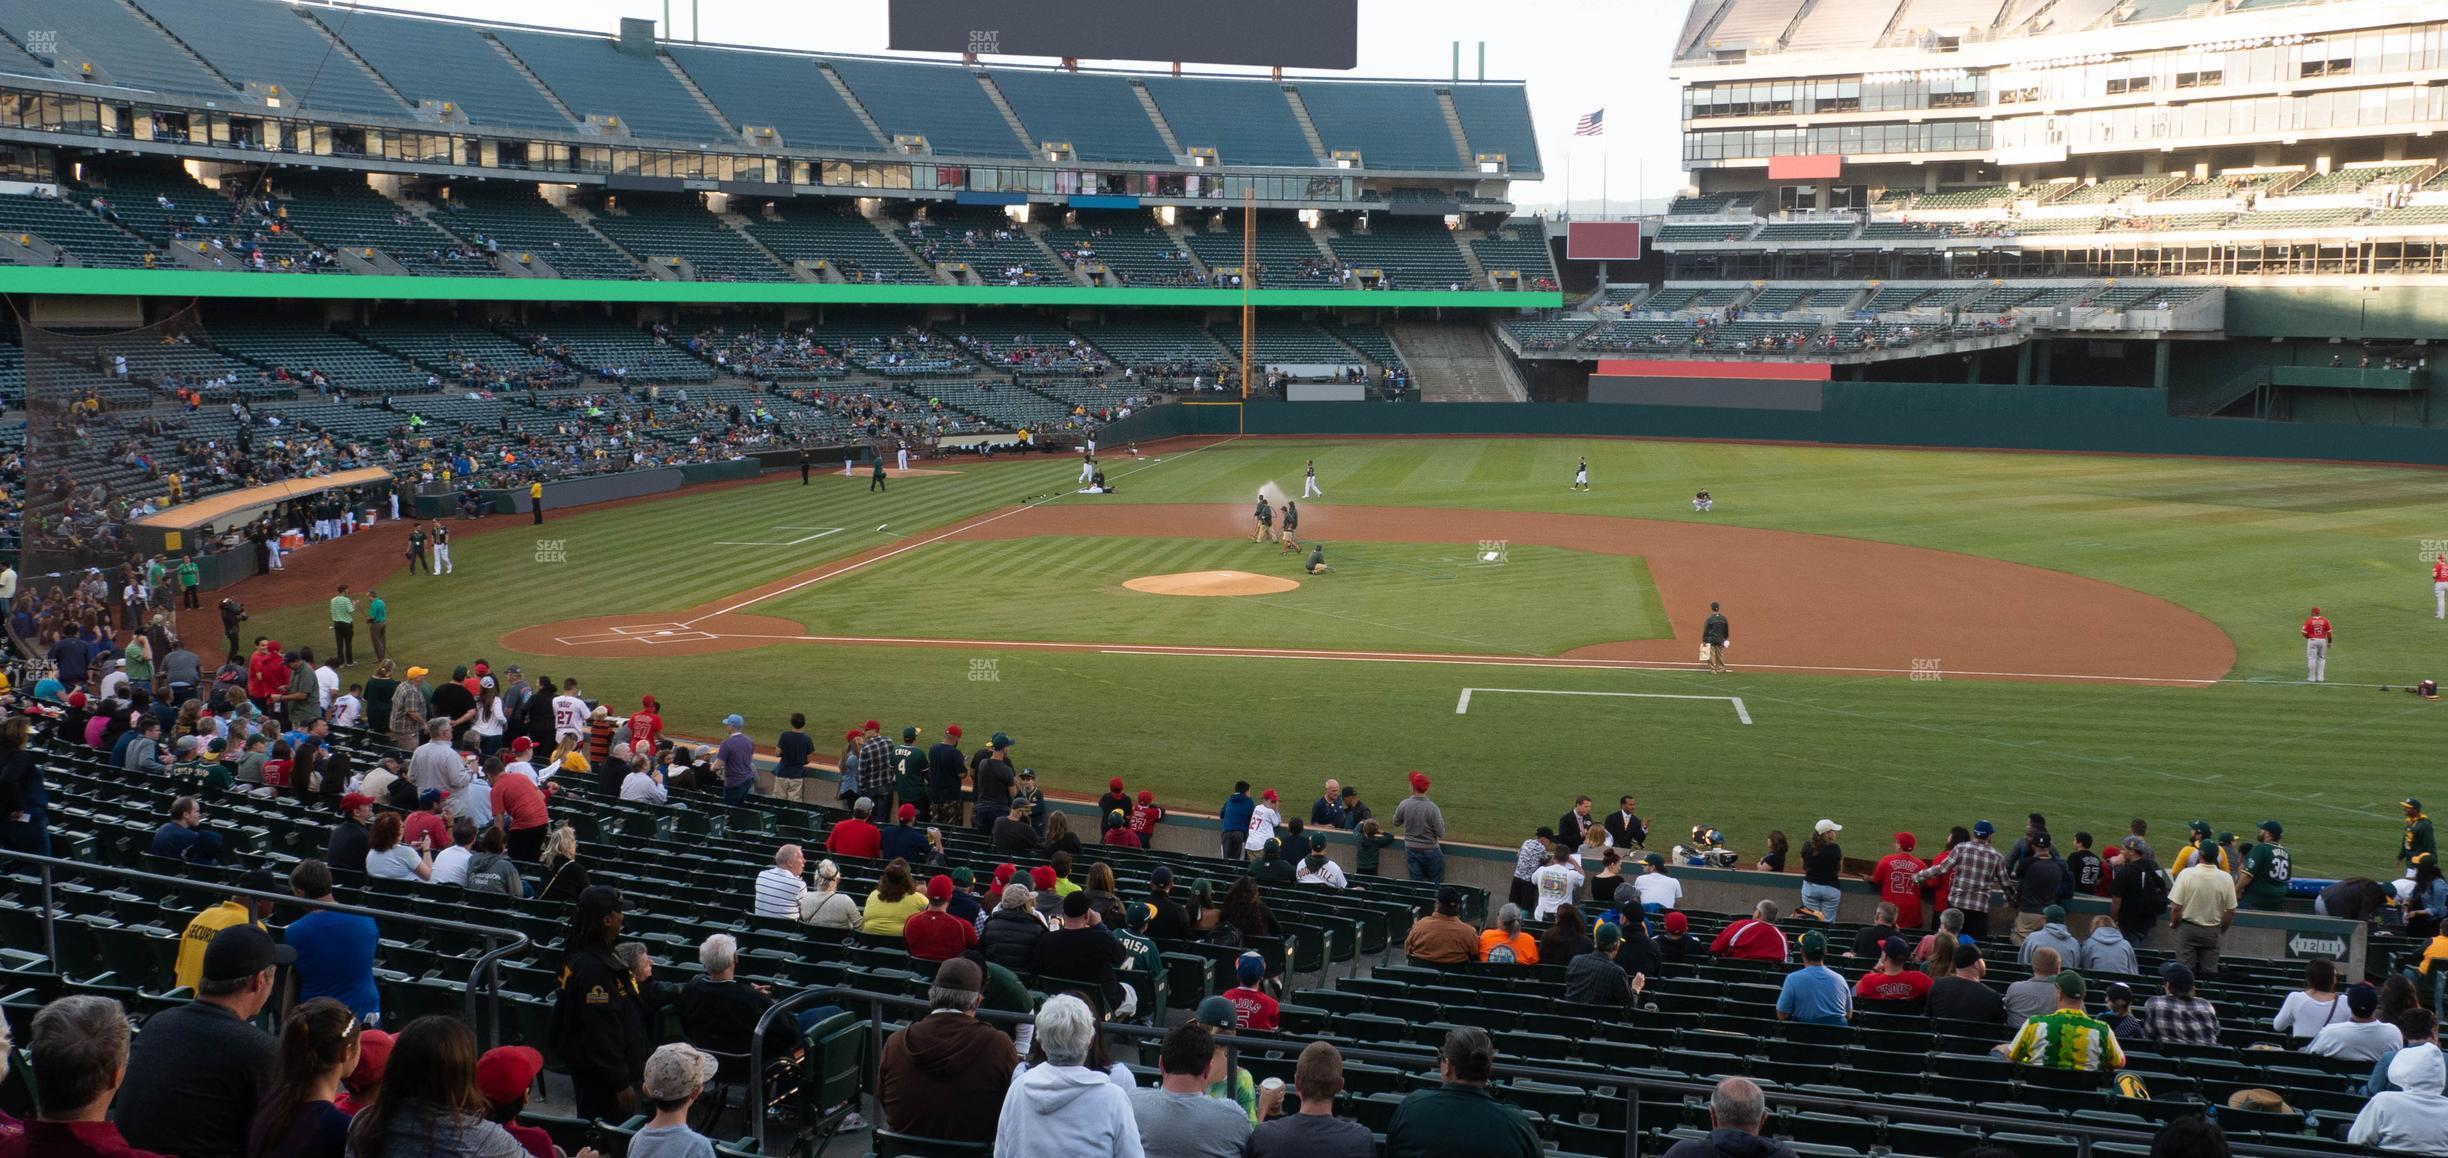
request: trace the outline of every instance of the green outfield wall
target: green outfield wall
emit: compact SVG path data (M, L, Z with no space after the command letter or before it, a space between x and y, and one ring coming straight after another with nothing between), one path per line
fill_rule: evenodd
M0 294L182 298L269 298L330 300L642 303L734 305L810 304L1054 306L1186 308L1239 308L1246 297L1242 290L1056 286L883 285L786 282L625 281L513 277L425 277L378 275L309 275L163 268L150 270L0 266ZM1562 306L1560 292L1255 289L1245 294L1250 305L1266 308L1435 308L1520 310Z
M1492 435L1653 437L1919 447L2277 458L2448 466L2448 430L2167 416L2164 393L2141 388L1829 382L1817 410L1753 410L1717 407L1574 403L1449 403L1435 404L1250 402L1246 406L1154 407L1107 434L1108 442L1182 435L1313 435L1317 436Z

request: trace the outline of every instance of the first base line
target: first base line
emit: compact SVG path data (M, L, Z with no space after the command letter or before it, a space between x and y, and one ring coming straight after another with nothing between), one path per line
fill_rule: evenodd
M1593 691L1483 687L1463 687L1454 712L1467 715L1474 693L1495 693L1541 695L1719 701L1731 703L1740 723L1747 726L1752 725L1753 721L1743 700L1735 696L1722 696L1612 691Z

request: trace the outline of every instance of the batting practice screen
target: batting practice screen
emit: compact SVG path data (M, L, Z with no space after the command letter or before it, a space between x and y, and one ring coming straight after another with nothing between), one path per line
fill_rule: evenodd
M1568 223L1566 257L1570 260L1594 261L1639 260L1642 255L1642 224L1637 221L1611 222L1591 222L1576 221Z
M888 47L894 50L1337 69L1356 67L1359 0L1233 0L1225 4L1194 0L890 0Z

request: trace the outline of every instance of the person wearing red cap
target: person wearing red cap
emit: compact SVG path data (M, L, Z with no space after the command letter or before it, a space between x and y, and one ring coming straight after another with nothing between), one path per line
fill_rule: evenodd
M1918 840L1912 832L1894 833L1894 850L1876 863L1869 878L1881 899L1897 907L1897 928L1919 928L1922 922L1920 885L1916 875L1928 866L1915 855Z
M881 855L882 833L872 821L873 801L862 796L854 803L851 816L835 823L828 833L825 844L826 850L836 856L873 859Z
M2320 607L2313 606L2300 631L2306 642L2307 672L2306 682L2325 682L2326 660L2333 642L2333 625L2322 615Z
M1153 829L1166 815L1164 808L1156 803L1152 791L1143 789L1138 793L1136 806L1131 812L1129 826L1139 837L1143 847L1152 847Z
M962 731L958 724L945 727L944 738L928 749L928 799L931 819L938 825L959 826L963 824L963 795L966 766L960 743Z
M1262 790L1252 811L1243 844L1244 849L1260 849L1270 840L1276 839L1278 827L1282 824L1282 817L1278 808L1280 795L1272 787Z
M1442 884L1445 874L1441 842L1446 830L1441 808L1429 797L1430 777L1414 769L1409 775L1410 796L1397 805L1392 818L1396 827L1402 829L1406 852L1406 863L1410 879Z
M915 805L905 803L899 806L896 816L897 823L882 831L878 856L886 860L898 859L915 864L926 864L931 850L924 831L916 827L918 811Z
M1664 935L1658 939L1658 952L1662 961L1670 965L1686 963L1706 958L1707 946L1689 934L1689 917L1681 911L1668 911L1662 918Z
M515 861L533 863L539 860L550 820L545 794L532 777L506 769L494 784L491 801L495 814L505 828L509 854ZM522 735L512 742L514 759L523 762L532 742Z
M541 1127L521 1124L517 1119L527 1106L529 1094L544 1065L541 1053L532 1047L512 1045L495 1047L479 1057L475 1072L476 1085L487 1104L486 1119L502 1127L533 1158L558 1158L550 1133Z
M653 695L642 696L640 709L632 714L627 721L631 745L640 762L651 768L655 763L664 723L659 713L659 703Z
M936 874L926 884L927 909L906 919L903 932L910 956L916 961L941 962L958 956L979 942L975 925L951 914L947 909L957 887L948 875Z
M341 1079L341 1089L333 1100L335 1107L352 1116L372 1099L379 1087L395 1040L394 1034L377 1029L363 1029L357 1036L357 1065Z
M1101 817L1115 810L1128 811L1132 806L1131 798L1126 792L1123 778L1116 776L1109 779L1107 790L1097 801L1096 814Z

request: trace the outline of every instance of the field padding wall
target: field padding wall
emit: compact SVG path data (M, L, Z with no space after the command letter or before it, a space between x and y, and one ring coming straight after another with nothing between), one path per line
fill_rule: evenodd
M2185 455L2448 465L2448 430L2167 416L2165 394L2144 388L1833 382L1822 384L1819 409L1762 409L1733 406L1582 403L1314 403L1250 402L1240 415L1228 407L1157 406L1132 416L1130 438L1147 439L1176 435L1232 435L1236 416L1249 435L1379 436L1442 435L1622 436L1920 447Z

